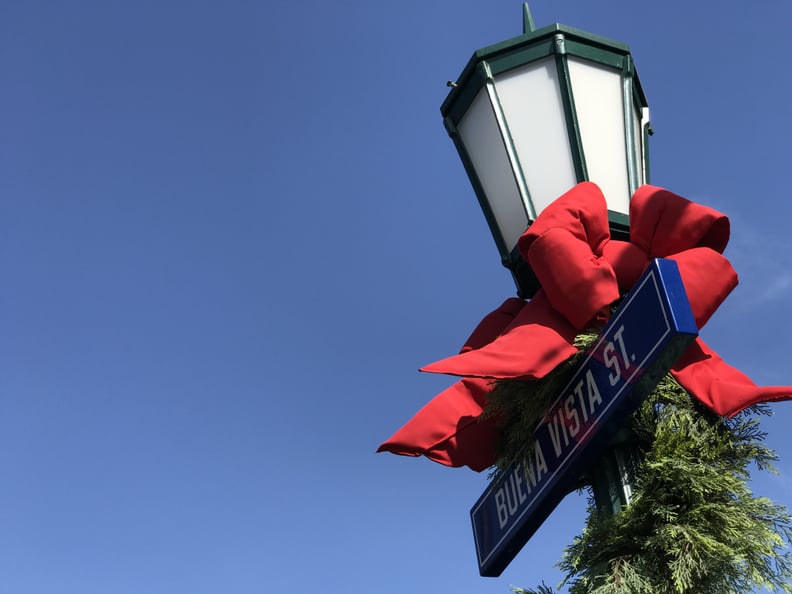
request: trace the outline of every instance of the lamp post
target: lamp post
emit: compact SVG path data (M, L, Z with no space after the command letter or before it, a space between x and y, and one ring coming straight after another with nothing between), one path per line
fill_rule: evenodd
M629 198L639 186L648 182L647 136L651 133L648 106L628 46L559 24L536 29L527 4L523 5L524 35L476 51L458 78L441 108L445 126L456 146L489 225L504 264L512 273L520 296L527 299L538 289L538 282L516 249L518 238L549 203L580 181L591 181L599 185L607 198L611 233L616 240L628 238Z
M536 29L527 3L523 5L523 35L475 51L457 80L448 82L451 89L441 108L446 129L453 140L480 203L504 265L511 271L521 298L531 298L540 284L517 250L518 239L548 204L581 181L591 181L599 185L606 197L611 236L616 239L629 239L629 199L638 187L648 182L649 171L647 143L651 131L648 105L627 45L559 24ZM615 514L631 500L633 475L638 461L637 450L626 431L618 431L598 463L581 481L591 483L599 510Z

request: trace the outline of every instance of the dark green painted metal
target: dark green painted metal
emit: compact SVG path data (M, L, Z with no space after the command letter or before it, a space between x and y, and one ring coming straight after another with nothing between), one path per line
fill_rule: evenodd
M639 78L638 73L633 64L633 82L635 94L636 94L635 99L641 107L648 107L648 103L642 86Z
M630 503L635 486L635 480L642 456L638 446L628 440L609 446L590 469L589 473L596 507L602 513L608 516L615 516Z
M576 176L577 182L588 181L588 175L580 130L575 106L574 97L565 49L565 37L561 34L556 34L554 39L555 47L555 58L567 131L568 139Z
M541 286L534 272L521 256L516 245L510 255L508 264L503 263L510 271L517 287L517 292L518 296L524 299L531 298Z
M555 38L540 39L539 42L523 46L487 59L494 76L530 63L555 53ZM609 67L620 70L624 67L626 56L611 53L579 43L569 41L565 39L565 53L574 56Z
M452 108L441 112L443 116L452 119L456 125L458 124L478 94L485 85L485 80L479 67L480 62L477 61L475 71L463 82L456 82L457 86L452 89L452 92L455 96L455 101Z
M481 82L476 75L476 64L482 60L487 60L495 76L501 73L553 53L554 38L557 33L563 34L568 53L618 68L622 57L629 55L629 49L627 45L560 24L554 24L478 50L472 56L456 81L457 86L453 88L441 106L442 116L450 116L458 123L476 92L465 91L469 84L480 88Z
M499 229L496 218L489 203L486 199L486 194L476 172L471 159L461 139L455 124L450 118L444 118L444 124L457 150L465 170L468 176L493 237L500 255L502 264L509 269L512 264L511 259L512 255L507 247L506 242Z
M653 133L649 122L643 123L643 109L648 107L648 103L632 58L631 59L632 97L634 107L641 116L641 129L635 131L636 137L640 134L642 139L642 149L643 161L638 163L638 167L643 169L643 184L649 184L649 138Z
M543 39L538 43L531 45L522 47L510 52L499 55L488 60L494 76L496 76L522 66L538 61L545 57L552 56L555 52L553 39Z
M561 86L566 121L577 179L582 182L588 178L582 141L576 115L567 59L569 55L623 71L626 146L628 161L628 176L631 192L640 180L639 168L644 167L644 183L649 183L649 147L648 138L653 132L648 122L641 131L635 129L630 101L634 102L639 115L648 104L628 46L622 43L557 23L537 30L527 3L523 7L523 34L519 36L479 49L472 55L441 107L445 125L460 155L501 256L502 263L512 272L521 298L531 297L539 285L534 274L520 256L516 247L509 252L470 159L456 131L456 126L464 116L479 92L486 91L486 75L479 64L486 61L493 77L550 56L554 56ZM625 214L608 211L611 234L614 239L629 240L629 218ZM635 144L639 133L643 135L643 163L636 162ZM559 33L564 38L560 52L556 43L556 37ZM508 132L507 142L511 142L511 136ZM523 187L527 197L527 185Z
M487 89L496 120L498 123L505 149L510 161L515 183L523 202L523 206L527 219L533 221L537 215L532 202L520 161L517 157L515 144L505 116L490 67L486 60L481 63Z
M648 184L651 183L650 178L650 163L649 140L649 136L653 135L655 132L648 121L644 126L643 130L644 138L643 154L644 158L644 166L645 176L644 183Z
M616 53L594 46L589 45L573 40L567 40L565 44L567 54L576 56L592 62L616 69L622 69L629 54Z
M608 215L609 226L611 234L611 238L623 241L629 241L629 215L609 210Z
M534 32L536 28L533 18L531 14L529 6L526 1L523 5L523 34L528 34Z
M474 55L483 58L489 58L493 55L504 51L544 37L552 37L557 33L563 33L569 40L579 41L593 47L598 47L620 53L625 54L629 53L629 47L625 44L561 24L556 23L513 38L487 46L476 51Z
M622 72L622 90L623 118L625 130L625 146L628 182L630 197L635 192L638 186L639 174L638 169L639 165L636 160L636 135L638 132L635 128L635 124L633 100L634 95L633 88L633 65L631 56L627 56L625 62Z

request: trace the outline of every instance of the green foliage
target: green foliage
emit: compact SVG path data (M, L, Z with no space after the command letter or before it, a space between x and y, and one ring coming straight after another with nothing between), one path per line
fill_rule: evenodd
M511 590L516 594L554 594L554 590L550 587L543 583L535 589L525 589L517 587L512 587Z
M578 353L561 364L541 380L522 381L512 380L497 382L490 395L484 417L495 417L499 419L500 438L497 447L498 458L496 465L498 470L505 470L514 462L528 458L532 452L534 432L549 408L568 382L577 365L585 355L584 350L594 342L598 335L596 329L577 336L575 346L580 349Z
M741 594L761 588L792 593L792 558L786 548L792 541L792 519L785 508L765 498L754 496L747 485L751 467L773 471L774 453L763 445L764 436L757 418L769 410L758 405L730 420L717 416L697 404L669 374L632 417L632 428L645 457L638 470L634 500L626 509L612 518L600 514L591 500L586 528L565 551L559 566L566 574L564 584L572 594ZM503 467L529 452L534 430L577 361L569 361L544 382L502 382L495 388L489 413L504 418L498 465ZM553 591L544 584L535 590L513 589L520 594L549 594Z

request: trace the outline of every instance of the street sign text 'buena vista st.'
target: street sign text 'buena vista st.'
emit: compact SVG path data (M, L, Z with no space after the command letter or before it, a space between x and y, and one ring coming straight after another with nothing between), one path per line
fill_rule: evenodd
M498 576L575 484L586 463L592 462L616 424L621 424L627 415L633 412L698 334L676 263L670 260L655 259L611 318L566 386L562 391L535 432L535 446L529 458L501 473L490 485L471 510L471 514L480 574L484 576Z

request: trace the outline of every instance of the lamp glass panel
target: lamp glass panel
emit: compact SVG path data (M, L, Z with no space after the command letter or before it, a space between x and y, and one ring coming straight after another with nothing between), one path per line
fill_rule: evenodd
M495 85L535 213L539 214L546 206L577 183L567 131L555 59L551 56L506 72L495 77Z
M633 105L632 113L633 117L632 118L633 132L635 140L635 163L638 170L638 185L640 186L644 183L643 176L643 129L641 126L641 110Z
M643 130L641 109L633 104L633 119L632 117L635 143L635 161L637 166L638 178L638 186L645 184L643 152Z
M647 154L648 149L647 134L647 130L650 125L650 116L648 107L642 107L640 110L641 118L638 132L640 136L641 147L640 160L640 172L641 174L640 183L643 184L649 183L649 176Z
M505 146L503 137L493 110L486 88L482 87L457 126L463 144L483 189L508 253L516 246L518 239L528 226L528 216L520 194Z
M620 71L569 55L568 63L575 105L589 180L597 184L604 193L609 210L629 214L629 190L622 80Z

